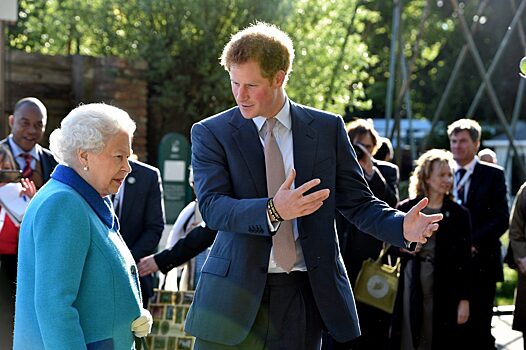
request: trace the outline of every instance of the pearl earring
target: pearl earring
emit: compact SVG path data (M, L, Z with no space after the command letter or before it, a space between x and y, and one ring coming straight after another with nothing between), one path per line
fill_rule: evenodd
M84 166L83 169L84 171L88 171L89 170L88 166Z

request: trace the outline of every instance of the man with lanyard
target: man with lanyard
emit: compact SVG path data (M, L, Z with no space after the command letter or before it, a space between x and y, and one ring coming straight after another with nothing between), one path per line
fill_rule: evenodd
M503 168L497 165L479 161L476 155L480 145L481 127L475 120L467 119L460 119L449 125L447 130L450 143L450 147L456 162L454 184L454 194L458 202L466 207L470 212L472 223L472 254L470 316L465 329L467 333L464 338L469 342L470 348L483 349L495 349L495 340L491 333L491 323L493 306L496 290L496 282L503 280L500 237L508 228L509 216L506 185Z

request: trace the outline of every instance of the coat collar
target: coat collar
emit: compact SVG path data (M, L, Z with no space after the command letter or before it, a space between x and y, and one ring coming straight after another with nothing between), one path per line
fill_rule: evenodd
M104 224L115 231L119 231L119 223L114 213L113 206L109 197L101 197L99 193L71 168L65 165L59 164L55 169L51 176L52 178L69 186L81 195L95 212Z

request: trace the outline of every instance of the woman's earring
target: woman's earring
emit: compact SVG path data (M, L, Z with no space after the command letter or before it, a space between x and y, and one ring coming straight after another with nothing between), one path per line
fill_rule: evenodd
M89 168L87 165L83 167L83 169L84 171L88 171L89 169Z

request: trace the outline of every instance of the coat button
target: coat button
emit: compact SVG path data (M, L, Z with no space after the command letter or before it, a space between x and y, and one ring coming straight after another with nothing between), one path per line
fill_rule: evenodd
M131 273L134 275L138 274L137 273L136 267L137 266L133 265L131 267Z

